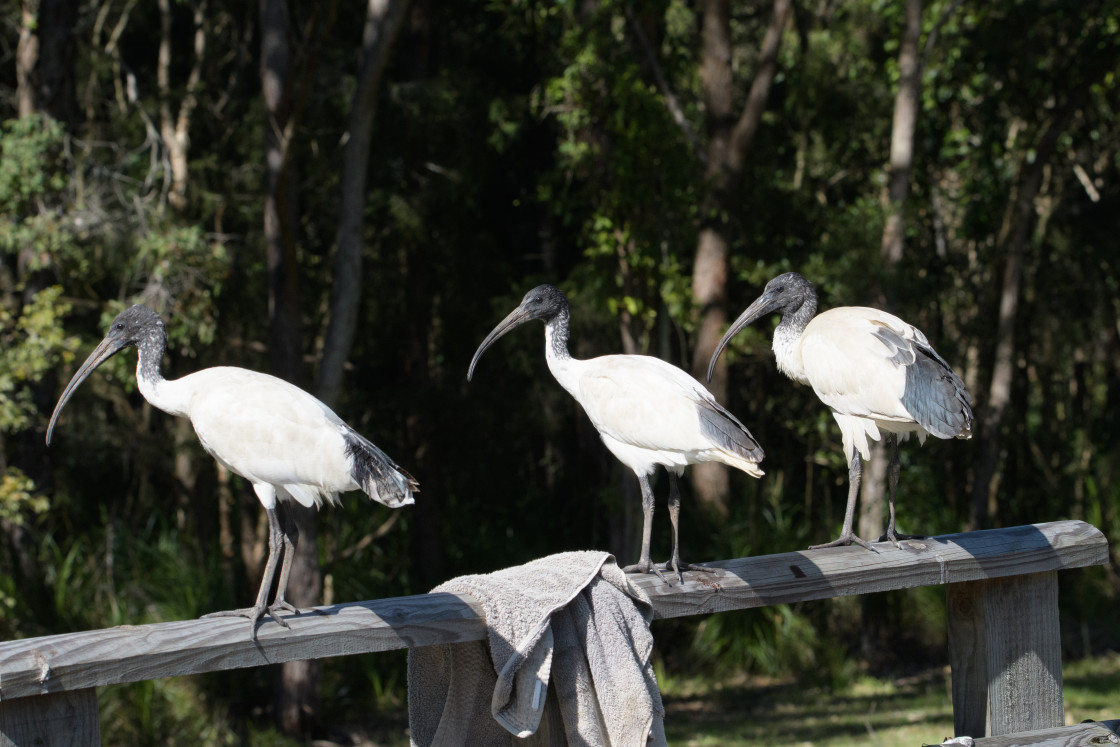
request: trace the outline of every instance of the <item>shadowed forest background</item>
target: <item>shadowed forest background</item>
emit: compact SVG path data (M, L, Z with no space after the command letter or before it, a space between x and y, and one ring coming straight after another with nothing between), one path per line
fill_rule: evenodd
M395 512L354 493L337 509L300 514L301 545L288 599L306 605L421 593L453 575L494 570L560 551L598 547L634 561L642 516L636 478L609 454L579 407L547 373L539 324L503 338L465 381L474 347L539 282L559 283L573 302L572 353L580 358L619 352L655 354L701 377L717 338L774 274L796 269L817 285L822 304L885 307L922 329L968 384L978 419L973 440L903 446L899 529L929 534L1075 518L1102 528L1120 553L1120 230L1120 2L910 0L538 2L515 0L325 0L2 0L0 21L0 639L194 617L251 603L266 552L266 518L249 486L205 455L188 422L151 409L134 386L135 353L118 356L95 374L66 409L48 450L44 426L62 387L119 310L140 301L168 322L168 377L220 364L271 372L312 391L421 481L416 505ZM737 336L710 387L752 431L767 453L761 481L719 467L691 468L683 482L682 554L695 561L805 549L837 535L848 484L838 428L813 393L775 371L768 322ZM860 669L893 670L945 662L944 593L939 589L655 623L660 674L785 674L828 685ZM102 699L103 732L122 744L233 743L309 733L399 707L405 697L403 652L121 686ZM1115 568L1095 568L1062 578L1062 629L1068 657L1089 656L1120 645ZM878 537L885 508L882 457L866 468L857 534ZM658 483L653 560L669 556L664 479Z

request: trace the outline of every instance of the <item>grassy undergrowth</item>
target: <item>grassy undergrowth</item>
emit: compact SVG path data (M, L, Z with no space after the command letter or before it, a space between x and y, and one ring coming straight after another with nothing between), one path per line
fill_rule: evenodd
M716 682L699 678L661 683L666 709L666 729L671 747L735 747L742 745L882 746L936 744L953 734L949 670L945 668L891 681L861 676L842 689L808 688L795 681L764 681L745 679ZM1120 653L1069 663L1064 666L1066 722L1120 718Z

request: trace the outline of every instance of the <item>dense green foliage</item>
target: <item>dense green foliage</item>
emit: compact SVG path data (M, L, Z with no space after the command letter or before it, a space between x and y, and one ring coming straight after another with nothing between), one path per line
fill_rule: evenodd
M635 546L623 507L636 499L633 476L613 460L578 407L548 375L535 325L501 340L467 384L466 369L477 343L531 286L558 282L573 300L573 354L584 357L620 351L624 334L642 351L688 367L697 321L690 285L700 223L718 219L732 235L728 312L736 315L774 273L794 268L818 284L822 306L883 304L921 328L969 384L981 422L973 441L905 445L899 519L905 531L952 532L967 526L982 443L999 434L995 497L980 523L992 526L1081 518L1120 538L1120 286L1116 240L1120 201L1120 1L1013 0L976 5L931 0L923 11L921 90L902 262L890 267L880 261L902 7L877 0L796 4L759 132L727 211L702 216L707 191L701 147L705 137L699 5L676 0L533 3L522 0L415 2L381 87L367 182L363 290L339 413L420 479L425 512L389 510L354 495L320 517L319 553L329 602L418 593L455 574L493 570L558 551L596 546L627 554ZM120 355L91 378L67 408L48 451L42 437L60 387L121 307L147 302L169 322L168 376L217 364L268 370L269 286L263 242L264 122L258 80L257 3L210 0L190 134L186 204L171 206L168 149L155 122L162 100L187 96L194 3L171 3L170 85L162 95L157 74L160 15L155 3L83 0L75 30L73 121L18 115L13 54L0 74L0 638L196 616L248 602L261 513L248 485L217 470L186 424L149 408L134 387L134 355ZM792 550L835 535L848 483L837 427L812 393L774 370L768 325L755 325L732 343L729 405L766 448L765 479L733 474L729 517L716 522L685 495L682 545L692 561ZM341 159L362 34L358 4L292 2L292 93L297 103L291 149L304 385L314 380L330 307ZM851 676L859 645L859 602L854 600L658 624L665 672L706 667L809 675L824 684ZM267 729L268 672L240 672L114 689L103 707L121 743L234 743ZM1080 655L1118 644L1116 573L1099 569L1070 575L1062 597L1069 651ZM329 662L327 710L343 718L403 699L403 656ZM1010 404L1000 423L987 424L1006 266L1019 223L1026 229L1013 340ZM943 599L937 589L913 592L887 611L907 660L944 660ZM732 4L734 99L741 108L749 90L771 5ZM21 23L18 3L2 3L4 50L15 51ZM668 555L668 525L660 503L653 557ZM687 124L673 120L670 93ZM1024 211L1016 205L1038 177Z

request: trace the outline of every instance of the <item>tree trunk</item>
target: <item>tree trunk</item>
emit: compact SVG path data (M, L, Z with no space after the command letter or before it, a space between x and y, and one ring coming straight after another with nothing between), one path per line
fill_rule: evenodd
M260 65L262 94L266 118L264 130L266 187L264 210L264 232L269 283L270 361L273 374L298 385L301 371L301 337L299 303L299 272L294 231L299 216L290 156L292 127L291 121L289 21L286 0L260 0L261 60ZM319 723L321 712L319 697L320 666L316 659L283 663L276 687L276 719L282 731L290 735L304 735ZM289 501L281 508L298 530L299 536L293 559L287 599L298 608L312 607L321 601L322 581L318 561L316 512Z
M178 112L174 114L171 99L171 66L172 16L170 0L158 0L161 22L161 33L157 69L157 81L160 103L160 134L168 153L171 175L171 187L167 198L173 208L181 212L186 206L186 196L189 178L188 159L190 139L189 132L192 114L197 102L196 93L201 80L201 63L206 50L206 4L203 0L194 7L194 55L183 98L180 103Z
M357 320L361 291L363 230L366 195L366 182L378 93L392 46L399 33L410 0L368 0L357 85L352 102L343 152L336 254L330 312L315 389L319 397L329 404L336 402L341 386L345 361L350 351Z
M729 0L707 0L703 4L701 66L701 80L707 112L706 124L708 137L706 178L710 191L702 206L700 231L692 279L693 302L699 311L700 323L692 363L693 375L702 381L706 374L708 362L727 323L726 300L728 273L728 260L732 229L721 216L735 212L734 194L761 119L777 68L782 34L791 12L791 0L775 0L773 12L763 43L757 72L743 110L737 122L732 115L732 96L734 88ZM703 463L692 467L691 478L694 491L700 503L717 516L726 517L728 513L729 474L726 466L714 463ZM726 359L720 358L708 387L718 400L726 401L727 389Z
M999 486L1003 423L1011 400L1015 361L1015 329L1019 308L1019 297L1023 264L1031 234L1032 219L1044 172L1055 152L1059 140L1085 98L1086 92L1082 89L1076 92L1049 124L1034 150L1034 160L1023 168L1017 191L1010 199L997 245L1006 250L1007 261L1003 273L997 329L997 342L986 404L982 411L979 444L968 526L970 530L982 529L994 519Z
M1040 187L1044 161L1040 157L1028 169L1014 204L1012 219L1014 227L1012 238L1007 244L1007 261L1003 273L992 376L988 390L987 404L982 417L981 436L969 520L969 529L983 529L994 512L993 506L999 485L998 464L1002 447L1000 432L1006 411L1011 399L1015 347L1014 343L1015 323L1018 311L1020 284L1034 201Z
M299 382L301 355L299 300L298 295L299 273L293 229L298 213L289 157L290 139L289 22L286 3L282 0L261 0L259 5L261 36L261 83L266 119L264 128L266 187L264 210L264 232L269 283L270 365L274 374L288 381Z
M908 198L913 159L914 137L919 107L921 76L918 53L922 26L922 0L906 0L905 21L898 58L899 82L893 117L887 185L884 201L886 219L881 246L882 276L887 282L887 287L880 287L879 303L888 310L893 310L895 300L887 288L895 286L898 269L904 254L905 205ZM879 537L884 530L884 518L886 510L886 462L890 457L881 441L872 444L871 458L866 466L860 488L860 508L857 535L870 540ZM877 647L864 645L865 650Z
M899 84L894 110L888 174L887 219L882 240L881 256L886 266L895 266L902 260L904 233L904 207L909 194L910 178L913 156L914 135L919 108L921 76L918 51L922 25L922 0L907 0L905 8L905 25L898 58Z
M77 113L74 73L74 28L77 20L79 4L76 0L24 0L21 13L21 26L16 55L17 102L19 117L39 113L67 124L74 123Z

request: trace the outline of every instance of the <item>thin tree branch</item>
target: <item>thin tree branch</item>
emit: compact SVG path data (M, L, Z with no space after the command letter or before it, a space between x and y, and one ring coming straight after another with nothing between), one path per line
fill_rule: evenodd
M757 72L752 83L746 104L732 134L730 151L728 161L732 171L739 172L742 168L748 152L759 127L777 69L782 36L792 8L792 0L775 0L772 16L764 39Z

